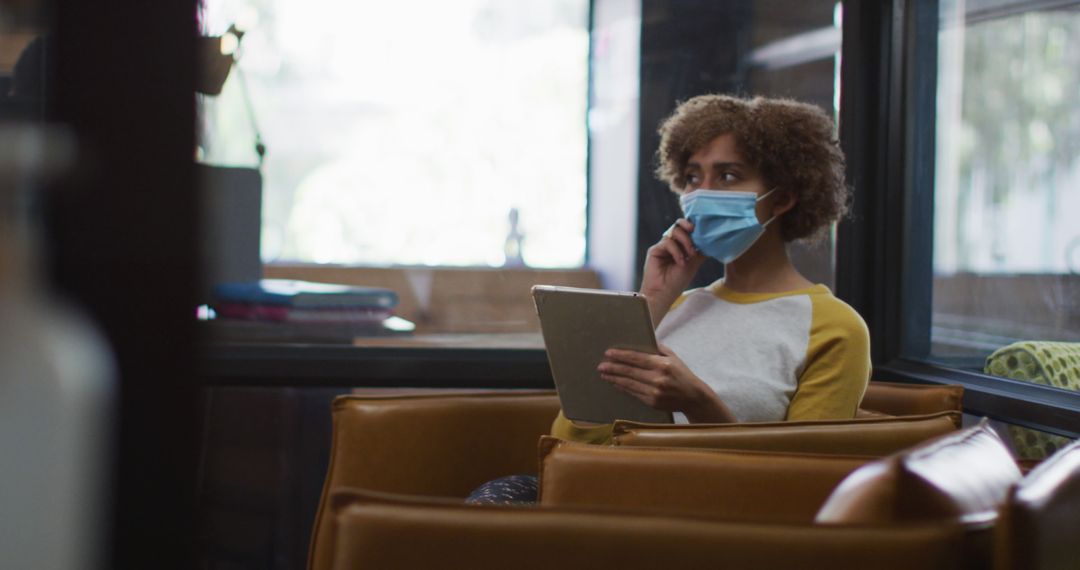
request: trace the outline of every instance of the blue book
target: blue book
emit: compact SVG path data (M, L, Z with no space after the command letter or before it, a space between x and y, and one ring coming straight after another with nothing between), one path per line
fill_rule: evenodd
M215 286L214 295L219 302L257 304L304 308L394 308L398 302L398 294L392 290L382 288L310 282L298 280L276 279L263 279L259 281L231 283L222 283Z

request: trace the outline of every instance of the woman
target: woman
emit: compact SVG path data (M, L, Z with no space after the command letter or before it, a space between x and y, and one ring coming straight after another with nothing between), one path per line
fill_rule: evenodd
M785 248L789 241L818 238L846 212L848 193L843 176L844 162L831 119L817 107L789 100L703 95L686 101L661 125L658 176L680 196L687 218L679 218L647 252L641 292L647 296L661 350L661 356L611 349L599 367L600 377L651 407L674 412L677 422L771 421L854 417L868 380L870 369L868 332L860 316L823 286L811 283L794 268ZM574 424L560 414L551 433L568 440L609 443L611 427ZM723 279L703 289L682 292L709 255L725 263Z
M677 423L801 420L854 417L870 375L869 336L862 318L823 285L810 283L794 267L786 251L787 242L819 238L846 212L848 193L844 180L844 161L831 119L818 107L789 100L705 95L685 101L661 124L658 175L680 198L686 217L678 219L647 252L641 291L647 298L660 345L660 356L611 348L598 368L601 378L653 408L672 411ZM470 497L475 502L515 502L534 498L535 478L517 476L485 484ZM568 440L602 444L611 442L611 426L573 423L560 413L553 424L552 435ZM724 262L724 278L708 287L683 292L708 256Z

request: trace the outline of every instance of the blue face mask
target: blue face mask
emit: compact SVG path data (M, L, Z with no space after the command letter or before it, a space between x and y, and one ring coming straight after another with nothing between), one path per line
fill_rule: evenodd
M758 221L755 210L756 203L774 192L776 188L758 197L754 192L705 190L697 190L684 194L679 199L685 215L695 226L691 236L694 245L705 254L726 264L736 259L751 247L762 234L769 223L774 220L775 216L762 224Z

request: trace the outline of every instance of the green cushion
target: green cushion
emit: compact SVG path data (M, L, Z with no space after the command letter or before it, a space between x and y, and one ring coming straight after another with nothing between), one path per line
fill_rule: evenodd
M1022 341L998 349L986 359L984 371L990 375L1035 383L1069 390L1080 391L1080 343L1044 341ZM1011 425L1009 431L1018 455L1028 459L1042 459L1069 443L1069 439Z
M1025 341L1012 344L997 350L987 358L984 370L991 375L1036 383L1071 390L1080 390L1080 343L1041 341Z

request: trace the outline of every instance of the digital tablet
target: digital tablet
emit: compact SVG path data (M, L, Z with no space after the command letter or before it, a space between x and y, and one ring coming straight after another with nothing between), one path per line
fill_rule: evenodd
M550 366L564 415L571 420L600 423L610 423L617 419L656 423L672 423L672 413L651 408L635 398L622 392L600 377L597 367L604 358L604 352L610 348L621 348L653 354L659 353L646 298L638 293L564 287L535 285L532 291Z

